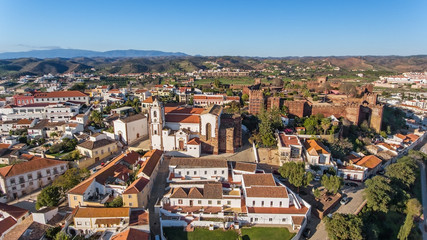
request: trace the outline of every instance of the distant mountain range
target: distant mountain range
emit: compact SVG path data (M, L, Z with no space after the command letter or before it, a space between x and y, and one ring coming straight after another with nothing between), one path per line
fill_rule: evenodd
M181 57L190 55L180 52L166 52L154 50L114 50L102 52L96 51L76 49L51 49L47 50L35 50L23 52L8 52L0 53L0 59L32 58L38 58L42 59L51 58L67 58L86 57L91 58L95 57L114 58L123 58L146 57L157 57L176 56Z

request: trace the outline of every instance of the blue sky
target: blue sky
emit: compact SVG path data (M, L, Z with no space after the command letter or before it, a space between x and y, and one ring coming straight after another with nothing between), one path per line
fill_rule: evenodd
M427 0L323 0L242 1L238 0L199 1L173 0L139 1L75 0L71 1L17 0L0 0L0 52L53 48L60 47L103 51L117 49L130 49L178 51L190 54L213 55L268 56L280 57L287 56L372 55L404 55L427 54Z

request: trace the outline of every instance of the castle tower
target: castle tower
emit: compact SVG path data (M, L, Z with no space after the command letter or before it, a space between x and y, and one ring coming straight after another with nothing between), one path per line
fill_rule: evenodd
M260 110L265 107L264 104L265 104L264 99L263 92L260 90L250 90L249 97L249 113L255 115L259 114Z
M156 149L163 150L162 131L164 127L165 123L165 117L163 103L155 99L153 102L152 106L150 109L149 115L150 127L150 133L151 145L152 149Z

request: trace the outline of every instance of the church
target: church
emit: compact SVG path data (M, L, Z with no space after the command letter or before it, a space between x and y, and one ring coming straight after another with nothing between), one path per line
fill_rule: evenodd
M213 105L207 108L181 107L172 107L164 106L162 102L155 99L151 105L149 112L149 134L151 142L151 148L166 151L168 155L172 156L193 157L200 157L201 153L213 154L217 154L221 152L234 153L242 144L242 139L241 116L223 113L223 107L218 105Z

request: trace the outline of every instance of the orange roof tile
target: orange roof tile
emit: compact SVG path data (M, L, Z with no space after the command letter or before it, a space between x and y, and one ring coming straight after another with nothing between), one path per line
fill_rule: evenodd
M200 121L200 117L196 115L169 115L169 114L165 116L166 123L167 122L171 122L188 123L199 123Z
M197 137L194 138L187 142L187 145L200 145L201 143L200 139Z
M313 153L313 150L318 153L325 154L329 154L329 152L323 144L315 140L308 139L310 140L306 140L306 142L304 144L305 147L309 153Z
M129 229L123 232L119 233L111 238L111 240L149 240L150 238L150 233L144 232L140 230L132 228L129 228Z
M87 97L87 95L86 94L79 91L55 91L57 92L53 92L35 93L34 96L36 98L55 98L72 97Z
M141 165L141 167L138 173L143 173L147 176L150 177L158 164L160 160L163 155L163 151L157 149L153 149L145 154L144 157L149 157L148 159L144 161Z
M93 207L79 207L74 216L76 218L93 218L110 217L114 217L118 218L123 217L129 217L130 213L130 208L123 207L117 208L107 208L103 207L99 208Z
M355 163L357 165L369 168L370 169L372 169L376 167L383 162L383 161L374 155L369 155L364 157L363 158Z
M0 146L0 148L9 148L10 146L10 144L1 143Z
M144 177L140 177L131 184L123 193L124 194L136 194L142 191L149 182L150 180Z
M155 99L153 96L151 96L147 98L141 103L153 103Z
M0 173L3 177L7 177L19 175L25 173L34 171L57 165L63 164L67 165L67 162L62 161L43 158L38 158L40 159L35 159L31 161L19 163L13 165L0 168Z

